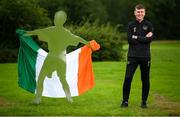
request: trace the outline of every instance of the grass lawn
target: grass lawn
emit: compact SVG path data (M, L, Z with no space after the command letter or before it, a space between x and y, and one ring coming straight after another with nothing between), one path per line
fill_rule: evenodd
M107 115L113 116L140 115L140 116L147 115L162 115L160 116L176 115L180 116L180 64L179 62L180 58L180 41L159 42L153 42L151 47L152 53L151 76L151 86L149 98L148 103L149 108L143 110L140 106L141 100L141 87L140 72L138 68L132 82L130 99L128 108L120 108L120 104L122 99L122 88L124 77L125 72L126 62L94 62L93 67L95 75L95 80L96 84L94 88L86 93L78 97L73 97L74 101L71 105L63 98L56 99L43 97L42 103L38 107L29 103L34 99L34 95L25 91L19 87L17 83L18 79L17 74L17 64L0 64L0 115L16 115L14 116L23 115L48 115L60 116L73 115L71 116L82 115L100 116Z

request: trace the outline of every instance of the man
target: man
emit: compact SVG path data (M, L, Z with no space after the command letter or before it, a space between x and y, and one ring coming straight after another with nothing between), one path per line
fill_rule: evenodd
M136 19L136 20L129 23L128 26L128 41L129 45L128 54L128 60L126 70L125 78L123 86L123 100L121 106L122 107L128 107L128 101L130 92L131 84L132 79L138 65L140 65L141 74L142 88L142 98L141 107L143 108L147 108L147 102L146 102L148 97L150 86L149 76L150 70L150 59L151 61L150 52L150 42L152 41L153 37L153 29L152 24L148 21L144 19L145 13L145 7L141 4L139 4L135 6L134 14Z

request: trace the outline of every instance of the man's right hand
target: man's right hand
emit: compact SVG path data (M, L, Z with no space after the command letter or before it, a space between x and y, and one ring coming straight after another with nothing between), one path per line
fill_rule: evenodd
M137 39L138 37L139 36L133 35L132 34L132 39Z

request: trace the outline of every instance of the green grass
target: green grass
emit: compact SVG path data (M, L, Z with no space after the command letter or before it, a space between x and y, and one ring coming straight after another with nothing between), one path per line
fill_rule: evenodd
M17 64L0 64L0 115L50 115L60 116L73 115L71 116L80 115L94 115L98 116L109 115L113 116L138 115L161 115L165 116L170 115L180 115L180 71L180 62L179 64L180 56L180 41L173 42L169 42L153 42L151 47L152 51L151 82L151 86L149 98L148 102L149 108L145 109L140 109L141 95L141 88L140 73L139 69L137 70L132 83L130 99L129 106L128 108L120 108L120 104L122 99L122 88L126 66L126 62L94 62L93 67L95 75L95 80L96 84L94 88L86 93L78 97L74 97L74 102L70 104L63 98L56 99L43 97L42 103L38 106L32 105L29 103L34 99L34 95L25 91L19 87L17 83L18 79L17 74Z

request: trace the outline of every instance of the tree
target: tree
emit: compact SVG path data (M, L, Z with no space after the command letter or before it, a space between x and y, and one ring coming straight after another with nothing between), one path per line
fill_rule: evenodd
M51 20L55 19L54 18L54 13L58 11L59 10L63 10L64 9L64 5L63 4L65 0L38 0L38 3L40 7L46 9L48 11L48 15Z
M32 29L46 26L50 24L51 24L51 22L49 18L47 16L47 11L44 9L39 7L36 0L27 0L29 1L23 0L1 0L0 3L0 23L1 21L0 28L0 48L17 48L18 44L18 40L17 40L15 32L16 28L19 28Z
M178 22L180 21L180 16L179 18L180 10L180 4L179 0L159 0L155 2L152 0L151 0L149 4L150 14L150 18L151 18L155 28L155 32L156 32L158 38L171 39L178 39L180 36L180 32L179 34L180 28L180 26Z
M43 8L44 8L49 11L49 15L52 21L54 17L54 13L58 11L59 10L65 10L68 15L68 19L67 23L70 23L79 24L88 20L90 21L91 20L92 22L97 20L98 18L100 21L104 21L105 17L107 17L107 16L106 12L105 7L100 0L66 0L37 0L39 1L39 5Z

